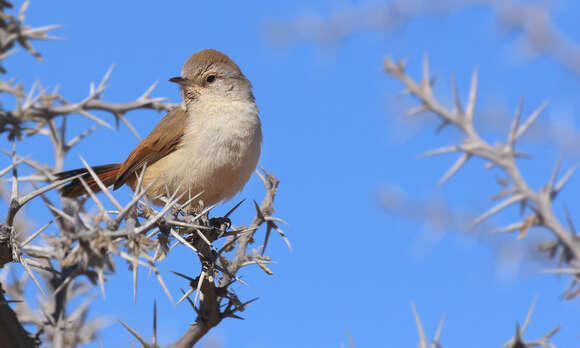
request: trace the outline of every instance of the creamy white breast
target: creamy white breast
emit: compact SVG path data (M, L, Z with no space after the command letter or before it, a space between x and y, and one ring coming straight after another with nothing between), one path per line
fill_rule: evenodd
M160 177L149 192L148 197L156 202L156 197L166 195L166 185L171 194L181 185L180 192L187 192L181 201L187 201L190 192L192 196L203 191L201 198L203 205L208 206L230 198L241 191L255 169L259 158L262 138L258 109L254 103L247 101L204 100L203 105L198 105L189 115L182 142L177 150L151 165L147 170L144 181L145 185L156 177ZM192 207L197 208L199 204L194 201Z

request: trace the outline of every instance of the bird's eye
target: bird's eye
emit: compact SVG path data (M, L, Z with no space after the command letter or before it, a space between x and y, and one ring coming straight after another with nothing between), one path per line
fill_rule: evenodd
M215 75L210 75L206 77L206 81L209 83L211 83L215 81L216 77Z

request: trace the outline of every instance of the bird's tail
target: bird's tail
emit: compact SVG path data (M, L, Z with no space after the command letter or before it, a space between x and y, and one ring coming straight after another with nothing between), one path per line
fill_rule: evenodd
M86 168L81 168L58 173L55 175L59 179L65 179L82 174L82 176L73 180L69 183L60 189L61 196L68 197L73 198L88 193L80 179L82 179L90 189L94 193L101 191L100 187ZM101 182L107 187L112 186L115 182L119 170L121 165L119 162L114 164L111 164L92 167L92 169L98 177Z

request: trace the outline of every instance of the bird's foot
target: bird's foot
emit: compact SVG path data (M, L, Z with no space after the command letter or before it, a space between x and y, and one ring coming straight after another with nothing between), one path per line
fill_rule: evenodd
M214 228L222 230L226 230L230 228L231 226L231 220L227 217L214 217L209 220L209 225Z

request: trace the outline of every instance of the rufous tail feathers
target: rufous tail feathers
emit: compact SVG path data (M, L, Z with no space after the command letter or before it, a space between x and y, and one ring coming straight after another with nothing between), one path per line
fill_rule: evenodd
M101 191L97 183L86 168L80 168L55 174L58 179L65 179L82 174L82 176L73 180L69 183L60 189L61 196L68 197L73 198L88 193L80 179L81 177L93 193ZM115 182L119 170L121 166L120 162L119 163L111 164L91 167L93 170L103 184L107 187L112 186Z

